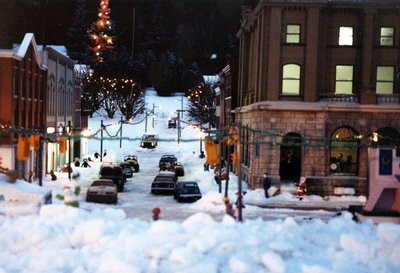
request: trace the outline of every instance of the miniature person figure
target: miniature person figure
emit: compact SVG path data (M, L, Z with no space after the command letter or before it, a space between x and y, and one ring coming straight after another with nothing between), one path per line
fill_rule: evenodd
M299 183L295 183L295 187L296 186L298 187L297 191L297 195L296 198L301 201L303 199L305 191L306 192L307 192L307 188L306 179L305 177L301 177Z
M91 167L88 163L88 161L85 157L83 160L82 167L87 168L87 167Z
M263 180L262 181L265 194L265 197L268 198L269 198L269 194L268 191L271 186L271 180L269 176L268 177L268 172L265 172L263 176Z
M75 157L75 162L74 163L75 167L80 167L80 162L78 157Z
M104 150L103 156L104 158L107 154L107 150L105 148Z
M235 209L234 214L235 218L238 218L239 216L239 209L241 208L245 208L243 196L246 192L242 192L244 193L242 194L240 199L241 199L239 204L239 192L236 192L236 196L237 198L235 204Z
M153 215L152 217L154 221L160 220L159 219L159 215L161 211L159 207L155 207L154 209L153 207L152 213L153 211Z
M225 205L226 209L226 213L232 217L235 218L233 210L228 198L226 197L225 197L222 199Z
M32 183L32 180L33 172L31 169L28 174L28 182L31 183Z
M51 179L52 181L56 181L57 180L57 176L55 175L53 170L50 171Z
M60 169L60 172L71 172L72 174L72 168L67 166L69 165L68 164L64 164L63 168Z
M96 159L101 157L100 156L100 155L95 149L94 156Z
M201 151L199 157L200 158L205 158L204 151Z

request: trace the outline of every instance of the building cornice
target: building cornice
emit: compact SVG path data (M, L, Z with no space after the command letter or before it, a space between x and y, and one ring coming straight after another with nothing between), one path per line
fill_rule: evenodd
M354 112L377 113L396 113L400 114L400 105L376 105L351 103L345 104L332 104L317 102L303 102L281 101L264 101L234 109L236 113L242 113L258 111L268 111L272 110L277 111L296 111L323 112Z

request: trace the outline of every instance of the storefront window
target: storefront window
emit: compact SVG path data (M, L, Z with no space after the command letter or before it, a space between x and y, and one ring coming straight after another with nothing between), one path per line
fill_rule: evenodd
M336 175L358 175L358 143L359 143L356 132L350 128L346 127L342 127L333 132L331 139L330 148L330 173Z

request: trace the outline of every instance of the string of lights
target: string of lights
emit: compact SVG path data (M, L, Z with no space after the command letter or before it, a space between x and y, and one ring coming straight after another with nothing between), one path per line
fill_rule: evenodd
M379 139L385 139L384 144L380 144L379 142L371 141L370 135L377 135L375 132L371 132L357 136L357 140L368 136L367 143L362 143L356 142L352 139L346 138L322 139L306 138L304 137L298 138L305 141L288 141L288 142L273 140L266 141L262 140L248 141L242 141L241 145L260 145L264 144L274 146L291 146L320 147L360 147L358 148L374 147L397 148L400 144L400 139L396 138L378 135L378 140ZM114 135L106 129L108 126L112 126L113 124L106 125L99 129L94 134L82 134L71 130L62 134L52 133L43 133L36 129L32 129L20 127L15 127L5 124L0 124L0 135L13 133L24 136L39 135L45 140L52 141L56 140L61 137L69 136L71 138L79 138L96 139L100 140L101 138L97 136L102 130L106 132L109 140L119 140L122 138L118 136L121 129L120 127ZM209 130L208 132L216 133L208 138L216 142L223 141L227 142L230 138L234 138L234 134L226 129L228 128L224 128L219 130ZM161 138L157 141L164 142L176 142L177 138ZM179 140L183 142L199 141L199 138L190 138L186 139ZM140 140L142 138L122 137L123 140L134 141ZM280 137L285 136L282 134L268 134L270 131L263 131L268 136L276 136ZM123 123L132 125L141 123L143 120L133 123ZM208 133L206 129L204 133ZM189 124L191 124L183 121L182 122Z

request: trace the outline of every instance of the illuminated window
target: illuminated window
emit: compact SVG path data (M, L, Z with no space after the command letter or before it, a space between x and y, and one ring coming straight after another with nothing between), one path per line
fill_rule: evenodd
M343 26L339 28L339 45L353 45L353 27Z
M352 94L353 92L353 66L349 65L338 65L337 64L336 69L335 94Z
M330 162L330 173L336 175L357 175L358 171L358 139L355 131L349 128L345 127L341 127L334 131L331 137Z
M379 94L393 94L394 72L394 67L392 66L378 66L377 69L376 89L376 93Z
M394 44L394 28L392 27L381 27L380 32L380 45L383 46L393 46Z
M283 66L282 88L282 94L287 95L299 95L300 93L300 66L295 64L288 64Z
M286 32L286 43L300 43L300 25L287 25Z

